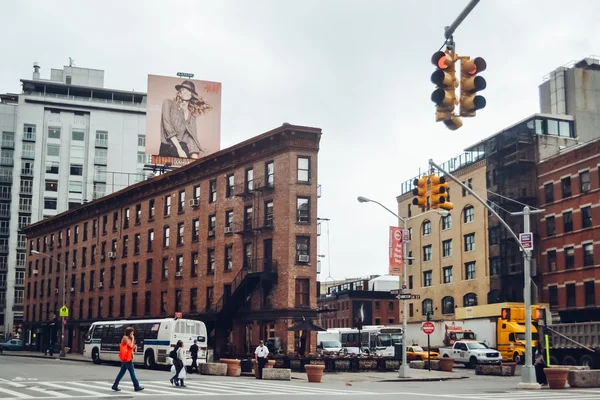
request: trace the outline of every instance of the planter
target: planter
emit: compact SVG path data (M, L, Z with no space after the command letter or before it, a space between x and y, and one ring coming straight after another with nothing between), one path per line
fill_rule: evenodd
M325 367L324 365L311 364L307 364L306 366L305 364L306 375L307 373L308 382L319 383L321 382L323 374Z
M544 372L546 376L548 383L550 389L564 389L566 385L568 377L569 369L567 368L544 368Z
M514 376L515 374L516 367L517 363L515 362L502 362L501 365L503 366L510 367L510 375L508 376Z
M227 376L237 376L238 371L240 367L241 360L233 359L220 359L220 362L223 363L227 364Z
M453 367L454 361L452 358L446 357L444 357L439 359L440 370L443 371L447 372L451 372L453 371Z
M254 371L255 376L258 380L258 368L257 361L253 359L252 362L252 367ZM267 362L264 367L265 368L274 368L275 364L276 364L276 360L267 360Z

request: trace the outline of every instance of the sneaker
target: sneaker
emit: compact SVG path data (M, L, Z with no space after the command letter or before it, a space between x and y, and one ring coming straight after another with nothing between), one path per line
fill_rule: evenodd
M118 391L116 392L122 391L116 387L112 386L114 387L110 388L114 391Z
M134 389L136 392L144 390L144 387L140 387L142 386L138 387Z

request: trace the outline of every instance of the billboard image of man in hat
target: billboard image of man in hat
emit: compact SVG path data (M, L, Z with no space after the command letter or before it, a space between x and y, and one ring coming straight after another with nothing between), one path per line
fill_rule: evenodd
M203 99L198 94L194 83L190 80L186 80L174 87L177 91L175 99L165 99L162 105L161 124L161 142L159 152L160 156L187 158L197 159L200 155L204 151L198 139L197 135L196 118L210 111L213 108Z

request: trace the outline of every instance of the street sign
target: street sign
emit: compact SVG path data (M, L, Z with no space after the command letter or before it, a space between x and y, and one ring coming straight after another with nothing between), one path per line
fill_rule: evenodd
M188 78L190 79L194 77L194 74L191 73L179 72L178 71L177 76L183 78Z
M408 229L403 229L403 233L402 240L404 242L410 242L410 230Z
M520 233L519 235L519 239L522 246L527 250L533 250L533 236L531 232L527 233Z
M422 327L422 331L427 335L431 335L435 330L435 326L432 322L426 321L428 322L423 322Z
M411 298L411 294L407 293L403 293L398 295L395 297L399 300L410 300Z
M68 317L69 315L69 311L66 305L64 305L60 308L59 312L59 316L62 317Z

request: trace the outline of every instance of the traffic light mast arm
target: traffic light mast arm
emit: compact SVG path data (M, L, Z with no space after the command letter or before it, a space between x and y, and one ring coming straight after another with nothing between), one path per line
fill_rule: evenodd
M480 0L471 0L470 2L450 26L445 27L445 39L451 39L452 36L456 29L474 8L478 4Z
M509 231L511 235L516 241L527 257L531 258L531 254L529 254L529 250L524 248L520 241L519 237L512 230L506 222L499 216L497 212L484 201L480 196L454 176L435 163L430 158L429 163L430 166L435 168L454 181L466 191L472 195L485 207L495 216L496 216L506 229Z

